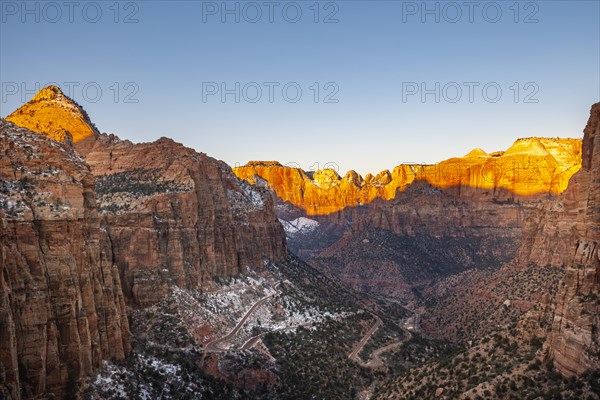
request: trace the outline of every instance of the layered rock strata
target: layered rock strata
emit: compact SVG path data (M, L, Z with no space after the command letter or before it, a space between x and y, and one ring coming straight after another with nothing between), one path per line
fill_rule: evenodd
M18 399L53 394L63 398L69 382L88 374L105 359L123 359L130 351L129 330L119 273L112 256L106 233L101 230L96 205L95 180L86 164L69 146L1 120L0 125L0 271L0 366L2 370L0 386L4 387L4 396Z

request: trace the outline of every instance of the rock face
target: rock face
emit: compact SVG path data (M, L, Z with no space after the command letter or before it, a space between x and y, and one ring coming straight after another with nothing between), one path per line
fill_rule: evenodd
M171 284L191 289L200 288L206 279L236 275L248 267L261 268L264 259L281 260L286 257L287 251L283 229L275 215L270 194L235 177L226 164L165 138L152 143L134 144L112 135L99 134L83 109L61 92L59 88L51 86L42 90L29 102L8 117L13 122L60 141L70 143L85 159L96 179L97 200L102 222L102 229L107 232L106 251L111 253L112 260L119 268L125 295L139 304L149 304L161 299Z
M27 103L6 118L10 122L47 136L58 141L77 143L83 142L87 139L96 137L99 133L82 107L68 97L56 86L49 86L40 91Z
M29 398L52 394L62 397L66 395L68 383L91 372L104 359L123 359L130 351L129 329L118 269L113 263L107 235L100 228L96 203L94 178L84 161L67 145L60 143L0 119L0 271L0 397Z
M542 219L537 209L551 197L565 190L569 178L581 167L581 139L526 138L517 140L507 151L488 154L480 149L475 149L463 157L453 158L434 165L399 165L393 172L385 171L375 176L369 174L364 178L352 171L341 178L332 170L309 172L283 166L276 162L254 162L233 170L239 177L271 188L277 198L279 215L288 225L307 215L314 221L314 229L287 236L290 247L306 260L358 290L403 301L407 304L421 301L421 289L441 279L474 268L496 268L513 259L523 236L523 230L529 220ZM548 250L561 254L560 238L545 238L537 239L556 243Z
M538 223L533 225L531 238L520 251L520 261L539 264L543 262L564 265L566 269L565 276L559 287L558 292L554 300L555 308L552 327L544 347L548 357L552 359L557 370L566 376L577 375L587 370L600 368L600 277L600 102L592 106L590 118L584 131L582 167L572 178L568 188L557 201L551 204L542 212Z
M139 304L149 304L161 300L171 284L190 289L197 289L209 278L235 276L247 267L262 268L264 258L281 261L287 254L284 231L274 212L272 198L266 190L252 187L247 183L235 177L226 164L165 138L152 143L134 144L103 133L84 154L85 158L97 179L98 202L112 246L114 261L120 268L125 294Z
M275 214L271 194L235 177L227 165L165 138L152 143L134 144L105 134L99 135L83 110L53 86L37 94L35 98L9 117L18 124L33 128L34 132L2 119L0 129L0 319L0 397L27 398L48 394L64 397L78 378L88 374L105 359L123 359L131 350L125 298L142 305L151 304L161 299L171 285L198 290L208 279L236 275L248 267L261 269L265 258L282 261L287 255L284 231Z
M565 190L571 176L581 167L581 141L577 139L528 138L517 140L507 151L488 154L480 149L475 149L463 157L452 158L433 165L399 165L391 172L385 169L376 176L369 174L363 178L354 171L349 171L342 179L334 170L324 170L308 173L302 170L283 166L276 162L250 162L245 166L232 169L237 176L252 183L256 182L256 176L264 179L281 200L291 203L304 209L308 215L325 215L350 207L369 203L378 198L389 200L397 196L398 191L404 191L413 181L425 181L435 188L450 189L463 197L476 196L483 192L493 193L500 200L514 195L525 196L544 194L557 194Z
M447 276L456 274L471 268L496 268L513 258L521 238L523 225L528 214L535 209L537 202L499 202L489 197L462 199L454 193L434 188L423 182L416 182L394 199L387 201L377 200L365 206L348 208L337 213L318 217L322 227L331 224L348 227L343 236L332 245L317 252L310 261L358 290L377 295L382 295L409 303L419 300L419 290Z

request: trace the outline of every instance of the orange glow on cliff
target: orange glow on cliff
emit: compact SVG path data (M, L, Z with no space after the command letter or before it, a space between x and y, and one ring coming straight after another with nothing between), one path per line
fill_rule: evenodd
M265 180L280 198L304 209L310 215L325 215L353 206L369 203L378 198L389 200L395 197L397 192L405 190L413 181L422 180L437 188L445 189L453 187L478 189L492 191L503 189L521 196L527 196L547 193L555 195L565 190L572 175L581 168L581 139L528 138L517 140L507 151L488 154L480 149L475 149L463 157L452 158L433 165L399 165L391 172L387 170L381 172L376 176L368 174L363 178L354 171L350 171L342 178L333 170L322 170L309 174L301 169L286 167L276 162L250 162L245 166L232 169L238 177L254 184L257 176Z

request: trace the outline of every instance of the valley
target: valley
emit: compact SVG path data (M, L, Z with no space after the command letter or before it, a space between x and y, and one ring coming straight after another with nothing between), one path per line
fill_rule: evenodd
M10 399L57 398L114 399L454 399L571 398L600 399L600 293L600 210L600 103L593 106L582 139L521 138L505 151L486 152L477 148L467 154L432 165L403 165L364 178L351 170L341 178L335 170L305 171L272 162L255 161L232 169L225 163L164 137L150 143L135 143L98 130L82 107L53 86L42 89L31 101L0 122L0 338L0 397Z

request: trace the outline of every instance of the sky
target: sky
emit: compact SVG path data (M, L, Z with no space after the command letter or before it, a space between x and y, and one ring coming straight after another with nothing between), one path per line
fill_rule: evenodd
M405 162L428 163L466 154L476 146L490 152L508 148L517 138L535 136L558 137L581 137L592 104L600 100L600 1L455 1L244 1L0 1L0 116L5 117L31 98L35 90L53 83L82 105L100 130L136 142L148 142L166 136L235 166L251 160L276 160L308 170L331 167L343 174L348 170L376 173Z

